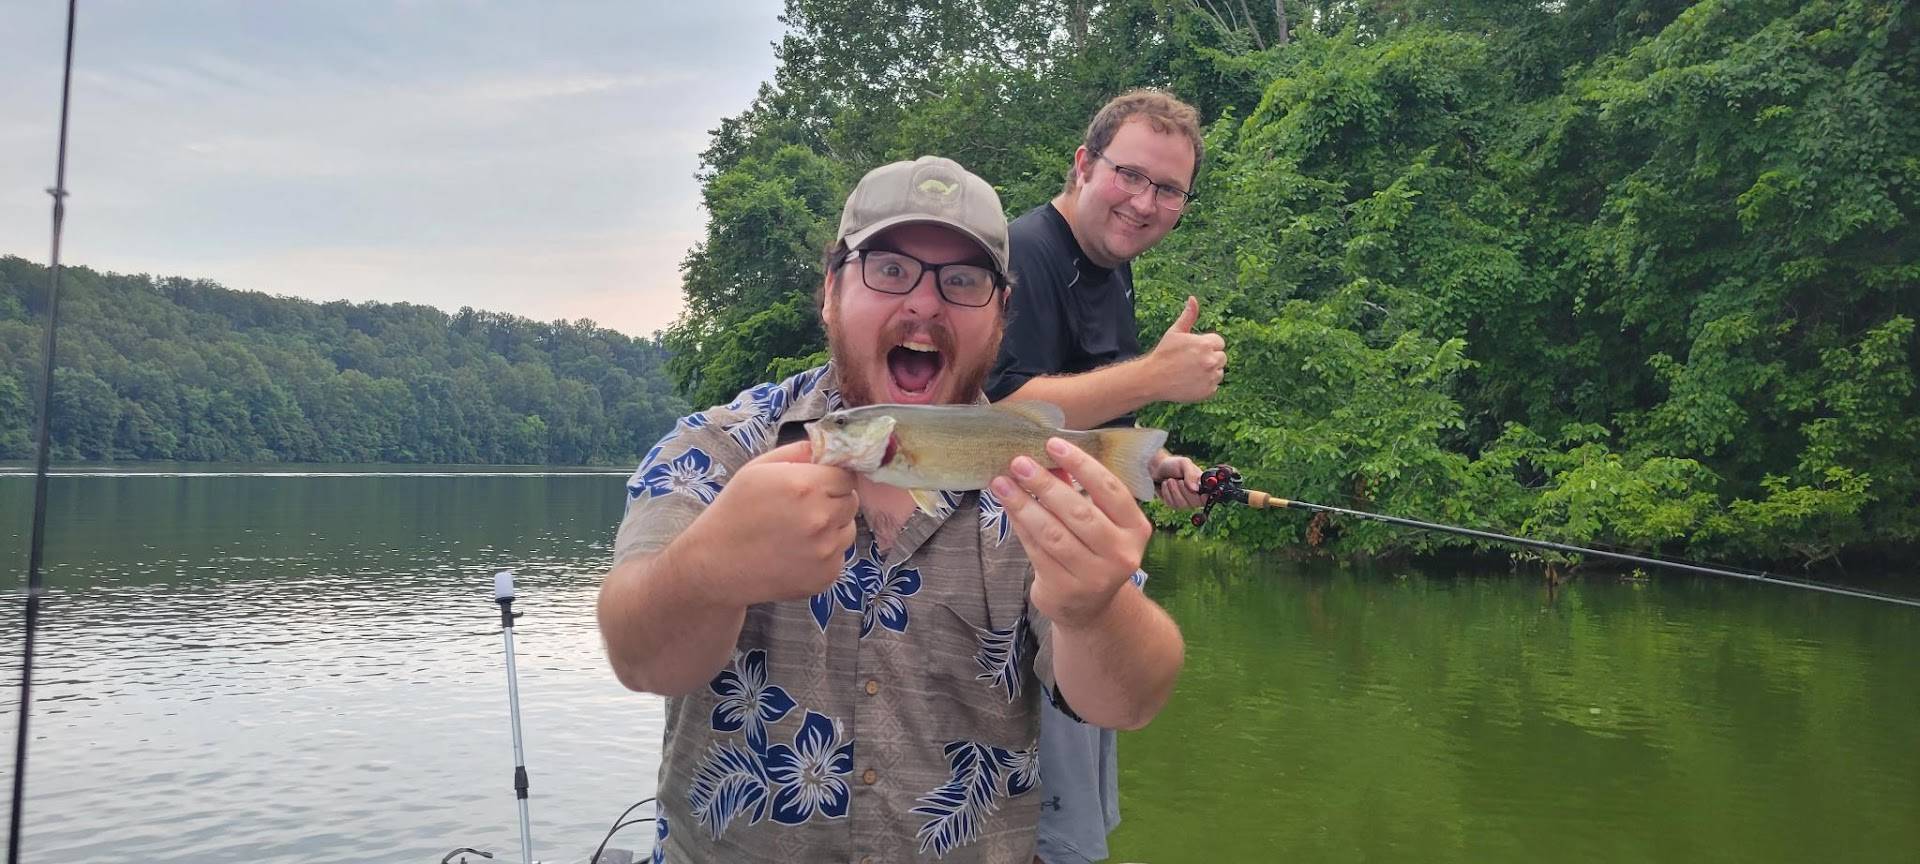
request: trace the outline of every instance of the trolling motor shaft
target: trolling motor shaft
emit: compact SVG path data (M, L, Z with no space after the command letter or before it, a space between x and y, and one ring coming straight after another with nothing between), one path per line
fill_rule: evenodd
M530 833L530 820L527 800L529 785L522 742L516 667L513 638L514 619L519 615L510 609L514 599L513 570L504 570L495 575L495 602L499 604L507 670L515 766L513 783L517 800L523 863L533 864Z

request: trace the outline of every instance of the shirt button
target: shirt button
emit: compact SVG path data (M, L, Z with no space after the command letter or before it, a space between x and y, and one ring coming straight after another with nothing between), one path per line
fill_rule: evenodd
M870 696L877 695L879 688L878 681L869 679L864 686L866 694Z
M877 781L877 772L873 769L869 768L864 771L861 778L863 783L867 785L874 785Z

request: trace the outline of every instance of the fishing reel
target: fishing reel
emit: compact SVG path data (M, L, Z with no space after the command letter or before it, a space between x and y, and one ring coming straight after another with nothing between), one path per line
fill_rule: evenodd
M1199 481L1199 492L1207 500L1202 510L1192 515L1189 522L1197 528L1205 525L1214 506L1223 502L1245 503L1246 493L1242 485L1241 475L1230 464L1222 463L1203 472Z

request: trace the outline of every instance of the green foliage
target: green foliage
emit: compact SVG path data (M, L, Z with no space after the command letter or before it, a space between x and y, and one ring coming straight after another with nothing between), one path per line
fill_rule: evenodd
M1898 555L1920 541L1920 399L1914 323L1920 311L1920 46L1911 5L1893 0L1728 3L1675 0L1290 3L1285 44L1270 6L1227 21L1214 5L1184 2L899 4L880 11L841 0L789 0L778 73L751 107L719 128L705 160L713 225L688 267L690 314L675 331L677 382L705 404L819 355L819 331L806 329L819 252L848 183L879 162L933 152L955 157L998 185L1011 216L1054 195L1085 120L1103 99L1128 86L1167 85L1200 108L1208 124L1208 162L1181 228L1135 264L1143 334L1159 333L1189 293L1202 299L1202 325L1226 335L1232 364L1218 397L1204 405L1151 407L1142 417L1170 429L1181 452L1235 462L1256 486L1303 499L1506 531L1760 562L1825 562L1847 551ZM1363 523L1230 511L1216 529L1255 544L1330 554L1422 553L1473 542Z
M694 405L723 404L742 388L761 381L776 358L813 353L825 344L815 313L814 295L824 275L817 264L829 239L846 189L828 161L799 146L786 145L766 157L746 156L708 182L703 198L711 216L708 238L691 251L683 266L686 311L665 336L672 353L670 373Z
M998 0L877 6L845 0L789 0L783 17L791 30L778 47L779 69L746 112L723 121L703 157L704 199L710 218L706 237L683 262L687 312L665 335L678 390L696 405L716 404L825 348L813 294L824 276L816 264L833 235L845 196L862 174L884 163L933 153L953 158L995 184L1007 208L1019 213L1056 194L1086 118L1108 97L1129 87L1171 77L1173 9L1156 3L1088 4Z
M30 426L35 418L32 401L24 391L19 378L8 368L0 367L0 459L24 459L30 456L30 445L33 432Z
M419 306L311 302L228 290L206 282L106 274L74 267L63 271L60 344L51 419L53 454L61 459L588 464L633 462L687 409L667 382L663 347L596 327L590 321L543 323L465 308L454 316ZM46 270L19 258L0 258L0 459L31 456L32 393L38 386Z

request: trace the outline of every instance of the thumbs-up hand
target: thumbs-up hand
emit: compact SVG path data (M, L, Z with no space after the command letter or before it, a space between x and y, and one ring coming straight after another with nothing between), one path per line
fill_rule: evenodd
M1199 315L1198 299L1189 295L1184 309L1148 357L1160 386L1156 401L1197 402L1210 398L1216 391L1223 378L1226 361L1224 338L1215 333L1193 333L1192 329Z

